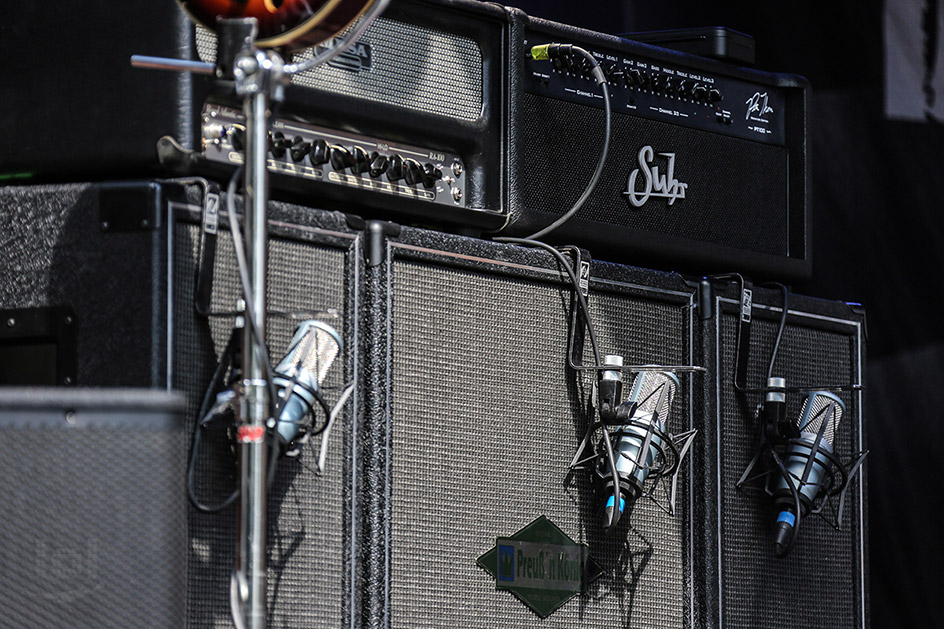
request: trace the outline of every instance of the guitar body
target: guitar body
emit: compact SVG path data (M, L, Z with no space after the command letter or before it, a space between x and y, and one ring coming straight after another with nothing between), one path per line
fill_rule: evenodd
M183 8L193 20L213 31L217 30L217 18L255 18L258 22L258 34L255 44L261 48L275 47L291 50L301 49L318 44L338 34L366 10L376 0L178 0Z

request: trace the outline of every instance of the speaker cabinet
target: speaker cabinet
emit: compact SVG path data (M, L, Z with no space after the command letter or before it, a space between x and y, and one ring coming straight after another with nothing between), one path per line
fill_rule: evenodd
M348 611L350 577L344 567L349 566L350 500L348 487L351 439L347 415L341 416L332 431L324 473L316 472L317 458L307 446L298 457L281 457L268 498L267 625L342 627ZM360 260L358 239L339 215L281 203L270 203L266 337L273 363L280 361L300 320L334 309L338 316L328 322L342 334L345 346L323 385L328 403L335 403L345 383L352 381L358 334L350 310L357 302L354 295ZM201 231L199 197L192 195L186 200L169 204L174 216L173 319L174 388L187 393L189 430L197 420L198 408L232 330L236 301L242 294L228 221L222 221L215 248L209 318L195 312L195 283L199 263L210 242ZM232 625L229 596L231 575L235 562L237 512L233 507L216 514L190 510L189 627L228 627ZM234 490L237 475L229 436L208 428L196 459L196 493L204 504L219 504Z
M168 266L169 224L164 216L165 188L153 182L118 182L106 185L80 184L0 187L0 231L6 235L0 258L3 280L0 284L0 316L4 322L0 333L1 385L64 385L126 387L168 387L170 383L166 349L168 331L166 309L169 289Z
M705 501L704 536L709 541L706 559L712 579L706 590L713 611L707 619L710 627L831 627L862 628L869 627L868 596L867 515L865 497L867 462L850 483L838 532L823 518L812 514L802 520L796 545L785 558L775 558L772 533L777 514L759 479L735 488L754 452L759 434L755 412L764 395L757 392L739 396L734 389L737 332L741 318L740 292L733 282L718 289L701 309L713 315L703 322L703 363L712 367L705 397L705 466L700 473ZM772 375L786 378L787 387L821 389L862 384L865 355L865 316L857 306L790 295L787 319ZM767 371L784 306L780 290L754 288L746 387L766 387ZM862 390L845 390L837 393L846 407L833 444L837 456L846 463L866 448ZM787 393L787 419L797 421L805 393ZM835 501L823 513L832 519Z
M593 491L589 471L567 471L585 431L591 377L566 366L571 288L549 253L406 228L390 239L381 263L367 269L365 333L380 336L369 340L372 356L360 378L366 397L356 437L365 471L361 474L359 587L362 626L381 627L689 627L695 626L690 469L681 474L676 515L672 518L647 499L638 501L615 535L603 535L602 506ZM590 279L590 305L603 353L623 354L627 364L689 365L693 356L692 292L677 276L594 262ZM496 589L496 578L475 562L502 537L509 537L543 515L573 540L585 544L603 572L589 589L543 619L509 592ZM693 376L683 374L668 425L677 434L692 427Z
M0 488L4 533L0 541L0 625L12 629L74 627L181 627L185 621L187 574L186 502L181 471L185 460L182 398L165 392L135 389L1 388L0 396Z
M4 271L0 300L3 322L0 349L8 384L80 384L101 387L132 386L179 390L185 395L187 435L192 434L201 402L233 326L236 301L241 294L228 220L221 216L217 234L203 232L201 187L156 181L0 187L0 224L9 241L0 253ZM279 462L269 500L268 610L270 626L340 626L349 615L350 513L351 444L349 415L342 415L332 433L324 472L318 475L311 451ZM276 362L286 350L299 319L331 309L338 311L333 323L347 345L324 383L329 404L336 400L344 383L352 381L357 352L356 288L361 262L360 239L340 215L273 201L270 211L267 341ZM212 515L189 509L189 561L180 568L187 573L187 624L193 627L231 627L229 592L236 542L236 514L233 508ZM203 503L214 504L226 498L235 486L234 458L227 433L208 429L195 462L196 493ZM210 317L195 312L198 268L204 270L213 283L201 282L200 294L209 296ZM180 442L175 478L184 479L187 446ZM185 487L175 481L174 491L186 501ZM26 376L14 360L32 363ZM130 446L112 443L116 452Z

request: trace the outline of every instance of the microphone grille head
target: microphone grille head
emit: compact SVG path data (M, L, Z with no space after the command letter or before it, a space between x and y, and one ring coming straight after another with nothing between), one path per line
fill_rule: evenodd
M826 423L823 433L824 440L831 446L833 445L838 424L845 409L843 402L835 394L825 391L814 391L809 393L803 404L802 409L797 421L797 427L801 433L809 433L816 436Z
M637 413L646 414L653 414L658 413L658 417L664 426L668 417L670 408L680 381L674 373L662 371L641 371L636 376L630 396L631 401L637 403Z
M317 320L306 320L299 325L290 345L288 352L278 366L277 370L280 374L287 375L297 372L311 374L313 381L319 384L323 382L329 369L340 352L341 346L340 336L332 327L325 323Z

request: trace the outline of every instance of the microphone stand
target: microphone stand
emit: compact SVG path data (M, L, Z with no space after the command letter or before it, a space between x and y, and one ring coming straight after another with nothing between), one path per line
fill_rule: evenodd
M201 62L138 56L132 57L132 64L139 67L185 71L207 74L215 73L218 78L234 81L236 96L241 97L245 119L244 236L247 278L244 286L245 300L243 336L242 378L238 388L236 409L239 479L238 539L236 565L231 585L231 605L236 629L264 629L266 620L266 535L268 447L266 437L270 406L268 357L265 342L267 254L267 216L268 184L267 158L270 105L281 101L290 75L286 74L282 58L275 51L258 49L254 43L258 32L256 19L244 19L222 19L219 23L219 43L216 67Z
M266 535L268 447L266 437L270 406L268 357L264 339L266 312L268 170L267 165L269 117L271 103L282 101L286 76L283 70L284 62L276 52L257 49L254 44L257 31L256 20L222 20L221 39L242 40L232 68L237 96L242 97L245 122L244 236L248 277L245 299L246 324L243 330L242 380L239 387L236 415L240 498L239 502L237 562L234 577L236 598L233 602L234 619L241 617L247 629L264 629L266 619ZM235 33L236 38L227 37L227 32Z
M274 402L270 394L274 385L264 337L266 312L268 170L267 163L270 106L283 100L285 87L292 75L304 71L339 55L349 48L386 7L390 0L375 0L369 10L351 29L341 42L303 62L287 65L276 52L257 48L258 22L254 19L218 19L217 66L200 62L135 55L130 59L134 67L172 70L215 75L220 81L234 81L236 95L242 98L245 123L244 236L247 277L242 278L245 297L243 336L242 379L238 388L236 409L239 477L239 500L237 560L231 583L231 606L236 629L264 629L266 618L266 535L268 448L266 441L267 429L276 427L276 419L268 413Z

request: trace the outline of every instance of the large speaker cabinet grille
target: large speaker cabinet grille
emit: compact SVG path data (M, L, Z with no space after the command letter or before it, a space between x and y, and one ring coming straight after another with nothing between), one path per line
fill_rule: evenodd
M689 610L688 481L682 480L677 518L668 517L649 501L640 500L630 518L631 527L614 536L603 536L588 474L580 472L567 479L567 467L586 426L582 423L589 382L579 381L565 365L569 292L552 283L399 260L394 266L392 516L390 577L392 626L405 628L440 627L488 628L563 627L684 627ZM571 600L543 621L508 592L496 591L494 578L476 565L476 558L494 545L496 536L509 536L542 514L548 517L572 538L586 544L605 572L587 596ZM688 361L688 312L682 305L635 296L596 292L590 298L604 351L624 354L628 363L657 362L676 364ZM677 433L691 421L688 389L682 386L671 419Z
M335 427L325 474L317 476L313 454L307 449L297 458L280 460L268 503L268 625L276 627L340 627L343 610L343 499L342 492L344 435L348 433L346 420ZM229 335L233 319L213 316L208 324L193 312L194 273L200 230L194 225L177 224L175 236L174 386L187 393L190 432L202 397ZM270 311L316 311L330 307L340 310L343 317L345 265L345 252L298 241L269 237L269 275L267 297ZM236 513L232 507L218 514L204 514L192 509L189 524L191 540L189 574L189 627L232 627L229 603L229 585L236 542ZM215 447L205 439L196 473L199 494L205 503L219 503L233 490L235 469L227 447ZM215 311L232 311L240 291L231 237L221 232L217 250L212 307ZM267 320L267 340L274 363L283 357L297 322L271 316ZM336 399L344 377L340 358L328 375L329 403ZM344 321L337 322L341 333Z
M91 405L92 396L63 387L54 394L35 391L27 412L19 404L7 406L16 391L0 400L0 503L3 509L4 533L0 542L0 625L6 628L176 626L183 620L185 576L183 529L186 525L180 471L184 466L182 426L168 421L169 411L159 408L140 409L140 396L102 392ZM71 409L84 425L70 427L62 417ZM51 399L45 408L34 400Z
M613 113L612 150L597 187L576 217L599 223L681 237L695 241L782 256L789 254L787 237L788 177L787 150L783 148L631 116ZM522 156L527 156L521 172L521 203L530 211L548 212L549 216L560 216L576 201L592 175L603 139L604 117L602 110L530 94L523 94ZM668 206L666 200L653 197L639 209L631 206L624 195L630 173L638 167L637 152L647 144L657 153L676 153L675 178L687 184L686 197ZM580 159L574 159L574 147L580 147Z
M359 43L370 46L370 67L361 64L355 55L341 55L338 63L326 65L298 74L291 79L294 85L355 97L416 111L470 121L479 120L483 109L483 62L482 53L475 41L452 34L379 17L367 30ZM215 62L216 38L208 29L198 28L196 37L199 56L206 62ZM311 58L313 52L309 50L295 56L293 62Z
M722 319L721 380L722 384L721 445L721 516L722 626L783 628L808 627L862 628L862 538L859 475L849 489L841 531L836 531L823 519L813 515L803 520L796 546L785 559L774 558L770 534L775 515L771 499L758 483L737 490L734 485L752 457L756 436L753 418L744 413L731 389L737 317L727 313ZM857 337L815 327L815 319L791 317L785 331L773 375L785 377L789 386L859 383ZM748 381L751 386L762 386L778 325L777 319L753 319ZM859 450L859 396L844 391L840 396L846 407L834 446L844 462ZM799 394L788 395L788 417L794 419L799 415L802 401Z

